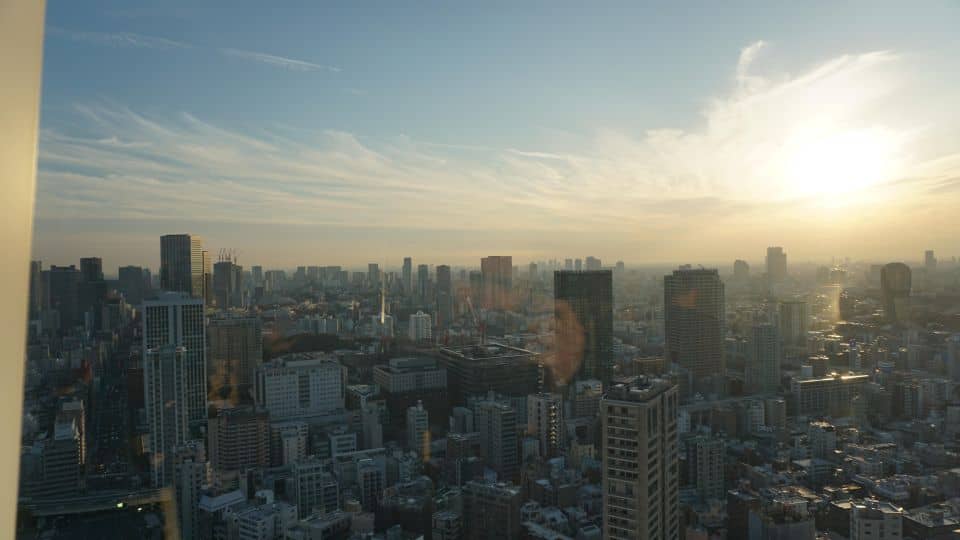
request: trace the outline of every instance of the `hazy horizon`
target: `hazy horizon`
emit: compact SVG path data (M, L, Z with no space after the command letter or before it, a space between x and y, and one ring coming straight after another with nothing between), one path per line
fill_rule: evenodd
M648 6L534 3L487 11L478 6L306 5L294 15L247 1L216 6L166 5L162 11L121 2L51 3L48 9L34 254L46 264L74 264L83 256L101 256L108 270L127 263L157 268L160 234L187 232L200 235L214 257L220 248L238 249L241 264L276 268L315 264L398 265L405 255L439 264L475 264L485 254L509 254L518 262L587 255L630 264L704 263L731 264L734 258L760 262L768 245L782 245L793 262L831 258L917 261L928 248L945 260L956 255L960 177L960 77L954 67L960 48L953 24L960 15L958 4L856 4Z

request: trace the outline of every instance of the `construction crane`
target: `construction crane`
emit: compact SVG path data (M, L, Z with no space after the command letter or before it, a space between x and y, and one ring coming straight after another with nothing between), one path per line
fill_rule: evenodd
M485 346L486 342L486 329L485 322L481 320L476 311L473 305L471 297L470 298L469 293L466 297L467 304L474 321L475 326L480 330L481 338L480 344Z

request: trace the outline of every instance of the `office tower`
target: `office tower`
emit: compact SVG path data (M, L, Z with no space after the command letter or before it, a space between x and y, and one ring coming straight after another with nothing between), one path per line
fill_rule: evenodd
M409 316L408 334L409 340L418 342L431 340L432 335L431 316L419 310L418 312Z
M209 306L213 305L213 272L212 267L213 263L212 258L208 250L204 249L202 252L202 266L203 270L202 293L200 297L204 299L205 305Z
M777 392L780 385L781 355L779 329L776 325L769 323L759 323L751 326L747 346L748 346L747 363L745 371L745 379L747 391L752 394L773 394Z
M200 511L199 506L202 487L207 484L208 469L203 444L199 441L188 441L174 449L173 468L173 483L176 502L176 516L181 540L199 540L201 536L199 519Z
M885 265L881 272L881 289L883 301L885 319L889 322L897 323L906 321L909 316L910 312L911 271L909 267L902 263L896 262Z
M570 271L574 270L573 261L573 259L567 258L564 262L564 270Z
M954 382L960 382L960 333L956 333L946 338L946 373Z
M80 264L81 280L89 282L104 280L104 275L102 269L102 258L97 257L80 258Z
M191 424L204 422L206 418L207 393L206 354L206 340L202 299L190 297L183 293L167 292L161 294L158 298L145 301L142 322L144 351L161 348L165 346L181 347L186 371L186 393L188 417Z
M499 479L503 481L512 479L518 471L519 463L517 436L517 423L515 411L509 406L499 402L487 401L479 404L475 412L475 426L480 435L481 456L489 467L496 472Z
M531 262L528 266L528 278L531 283L535 283L539 281L539 272L537 263Z
M412 297L414 289L413 285L412 262L412 257L406 257L403 259L402 276L402 283L403 291L405 296Z
M38 260L32 260L30 264L30 279L29 292L30 296L29 303L29 311L31 319L37 318L45 307L43 301L45 295L43 284L43 277L42 262Z
M213 267L213 298L216 306L221 309L237 308L243 306L243 290L242 283L243 269L231 258L227 258L215 263Z
M937 267L937 259L933 250L925 250L924 264L925 268L928 272L934 272Z
M469 289L470 299L473 305L477 307L482 306L483 296L483 283L482 272L478 271L469 271Z
M768 247L766 257L766 268L768 280L772 283L779 283L785 280L788 274L787 269L787 256L782 247Z
M778 310L779 316L780 336L785 347L800 349L805 349L808 329L808 316L807 303L803 301L785 301L779 303Z
M520 514L520 510L523 500L520 488L514 485L502 483L490 484L477 481L469 481L462 489L463 518L464 522L463 540L519 540L525 537Z
M440 348L440 366L446 370L451 403L464 403L468 396L486 395L490 391L509 396L525 396L538 392L540 379L539 354L522 349L498 344L489 343L484 347Z
M508 309L512 303L512 279L513 269L511 256L490 256L481 259L481 266L483 289L483 306L488 309Z
M118 273L118 288L124 296L128 304L135 306L139 306L148 292L143 268L136 266L124 266L119 268Z
M294 463L292 469L292 476L294 489L293 497L297 507L298 517L303 518L316 512L321 514L332 512L340 508L339 501L339 485L335 477L329 470L325 460L314 458L309 458Z
M67 267L53 265L44 273L44 289L47 295L47 306L57 311L59 315L59 325L62 330L82 324L82 313L80 309L79 291L80 287L80 273L73 264Z
M574 260L574 270L577 271L583 271L583 267L582 260L578 258Z
M869 374L850 374L846 375L832 374L821 377L794 377L791 381L792 402L794 408L793 414L799 416L814 416L821 415L844 416L850 414L851 399L862 394L870 380Z
M425 304L427 302L429 289L429 268L427 264L418 265L417 274L417 294L418 300L421 304Z
M422 400L415 405L407 408L406 415L406 424L407 448L416 451L422 456L428 456L429 452L430 438L428 412L423 406Z
M855 501L850 505L849 540L897 540L902 539L904 510L890 502L871 499L865 499L861 501ZM939 522L945 523L942 517ZM934 517L931 521L936 522Z
M686 454L687 458L688 484L695 487L698 497L705 501L712 499L721 500L725 492L724 487L724 463L725 445L722 437L709 435L697 435L685 441Z
M337 361L321 353L290 353L258 366L256 374L256 403L267 409L273 419L280 419L328 415L344 407L343 369Z
M161 236L161 252L160 283L161 289L165 291L184 292L196 298L204 299L204 287L205 261L201 238L197 236L188 234L173 234Z
M749 280L749 271L750 273L749 265L746 261L738 259L734 262L733 273L733 277L735 281L740 282L745 282Z
M373 289L378 289L381 284L381 275L379 265L376 263L368 263L367 282L369 287Z
M597 271L601 269L601 260L592 256L587 256L585 263L585 270L590 271Z
M146 413L150 436L150 464L152 486L159 487L170 485L174 479L174 464L175 448L187 442L190 416L189 399L190 368L186 347L164 343L154 347L147 347L144 356L144 388Z
M676 539L680 537L679 524L678 421L678 388L666 380L637 377L625 382L613 385L602 399L600 406L603 440L602 457L603 527L604 538L631 540Z
M716 269L695 269L685 266L664 277L665 345L665 355L668 362L685 370L693 377L694 390L709 390L717 388L725 373L723 350L725 320L724 287Z
M436 302L437 306L436 315L438 328L445 328L449 327L453 319L453 291L451 271L450 266L446 265L440 265L436 267Z
M220 489L227 490L235 488L242 473L249 468L260 468L270 466L270 418L265 410L258 410L251 407L219 409L214 417L208 419L209 456L216 486Z
M263 353L263 340L260 320L256 317L234 317L220 316L210 320L207 329L207 336L209 341L207 369L212 400L227 399L235 404L249 400L252 396L256 369L262 361Z
M264 275L262 266L256 265L251 267L251 275L252 281L254 286L262 286L264 282Z
M561 453L565 443L564 433L563 400L559 394L541 393L527 397L527 434L538 439L540 456L547 458L555 457Z
M561 384L573 376L583 379L597 379L605 382L609 381L613 364L613 309L612 272L608 270L579 271L558 271L554 272L554 281L556 349L556 362L552 374Z

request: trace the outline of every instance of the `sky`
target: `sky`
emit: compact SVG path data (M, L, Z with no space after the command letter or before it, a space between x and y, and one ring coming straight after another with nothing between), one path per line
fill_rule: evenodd
M158 267L160 234L188 232L202 236L212 254L225 247L238 250L240 264L280 268L317 264L398 266L404 256L435 264L476 264L484 254L511 254L516 262L591 255L628 264L761 261L767 245L782 245L794 261L836 257L919 260L923 249L935 249L941 258L959 254L960 198L960 2L681 2L284 2L282 9L265 2L48 1L34 254L46 264L72 264L84 256L102 256L108 275L126 263Z

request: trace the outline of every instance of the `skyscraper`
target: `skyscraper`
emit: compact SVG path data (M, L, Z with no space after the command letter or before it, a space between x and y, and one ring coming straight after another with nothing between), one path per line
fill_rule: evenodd
M767 248L766 261L766 268L768 280L772 283L779 283L783 281L787 278L787 256L782 247L776 246Z
M430 340L432 337L432 325L430 315L420 311L409 316L408 331L408 336L411 341L417 342Z
M251 400L256 370L262 360L263 352L263 341L260 320L256 317L218 317L210 320L207 328L208 346L208 374L211 399L227 399L235 404Z
M453 292L451 270L449 265L440 265L436 267L436 324L438 328L448 328L452 322L453 314Z
M217 488L230 489L236 486L239 476L248 468L266 467L270 465L270 425L268 412L248 407L218 409L216 416L208 419L209 456Z
M128 303L137 306L142 302L148 290L146 283L143 269L138 266L124 266L119 268L118 275L118 286Z
M145 301L142 322L144 352L169 346L178 348L185 375L184 383L187 402L186 406L189 422L198 423L205 421L207 400L206 340L202 299L190 297L184 293L167 292L154 299Z
M98 257L88 257L80 259L80 265L81 279L87 282L104 281L104 276L102 268L102 259Z
M492 401L487 401L479 404L475 413L475 425L480 434L480 440L481 456L489 467L496 472L500 481L506 481L512 479L519 469L519 460L517 438L517 421L515 411L509 406L503 403Z
M381 275L380 271L379 264L375 263L369 263L368 266L367 278L368 286L372 289L379 289L381 282Z
M38 260L32 260L30 264L30 279L29 292L30 296L29 303L29 311L31 319L38 317L45 306L43 301L45 296L43 278L42 262Z
M150 433L150 468L152 484L155 488L169 485L173 482L175 449L188 440L189 408L189 370L186 348L165 343L154 347L147 347L144 356L144 390L146 415Z
M73 264L68 267L51 265L48 270L43 272L44 278L44 290L47 297L46 306L59 312L60 327L62 330L82 323L79 294L80 282L80 273Z
M780 336L785 347L800 348L805 348L806 344L808 325L807 303L803 301L795 300L781 302L778 307L779 315Z
M938 261L937 260L934 250L925 250L925 258L924 260L925 268L928 272L933 272L936 270Z
M768 394L776 393L780 385L781 355L779 329L776 325L769 323L758 323L751 327L748 342L748 351L745 375L747 391L751 393Z
M197 236L188 234L173 234L161 236L161 251L160 284L162 290L169 291L183 292L197 298L204 298L204 258L201 238Z
M418 401L416 405L407 408L406 415L407 448L417 452L423 456L427 456L429 452L430 439L429 438L429 421L428 412L423 406L422 402Z
M725 372L723 352L725 319L724 288L716 269L695 269L685 266L664 277L665 343L665 355L668 361L687 371L693 378L694 389L716 389L717 378L722 378Z
M613 309L612 272L608 270L589 271L555 271L554 276L555 322L557 356L553 375L565 381L569 376L576 375L582 379L598 379L605 383L609 382L613 361Z
M402 286L404 295L409 296L413 296L413 287L412 264L412 257L406 257L403 259L402 276Z
M666 380L638 377L612 386L600 403L603 440L602 456L603 538L628 540L678 539L680 535L679 524L678 421L678 389Z
M911 282L911 269L906 265L899 262L886 264L881 270L881 287L885 319L889 322L902 322L909 318Z
M417 278L417 291L418 301L422 304L427 303L429 284L429 267L425 264L418 265Z
M512 286L512 256L490 256L481 259L481 268L483 284L483 306L488 309L507 309L511 306Z
M733 273L733 277L735 281L741 282L746 282L749 278L749 271L750 273L749 265L746 261L738 259L734 262Z
M218 308L223 309L241 307L243 303L242 274L242 268L231 259L225 259L214 264L213 269L213 290L214 302Z
M563 399L559 394L541 393L527 397L527 434L538 439L540 455L545 458L556 457L563 450L564 438Z
M588 271L595 271L600 270L602 265L601 260L592 256L587 256L585 262L585 269Z

